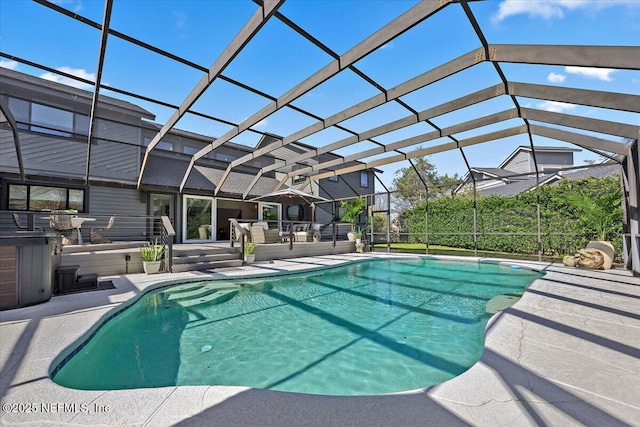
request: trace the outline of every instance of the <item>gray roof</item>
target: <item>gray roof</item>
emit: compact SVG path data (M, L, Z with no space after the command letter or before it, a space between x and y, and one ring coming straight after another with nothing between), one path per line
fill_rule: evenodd
M59 93L61 92L73 95L77 101L78 99L83 100L90 106L93 98L93 92L81 89L56 82L33 76L2 67L0 67L0 80L4 77L12 79L14 84L18 81L52 90ZM155 115L147 110L139 106L129 102L103 95L99 95L99 103L126 109L140 116L151 120L155 120ZM11 80L7 81L3 81L3 85L8 84ZM1 88L0 92L4 92Z
M587 168L574 171L565 172L561 172L561 176L565 179L572 180L582 179L591 177L596 178L608 177L613 176L619 176L621 173L621 166L618 164L608 164L606 165L596 166L592 166Z
M178 190L189 162L189 158L164 155L158 153L150 156L148 160L148 164L142 179L142 185L148 187L163 187L173 190ZM200 191L213 192L225 170L203 165L195 165L185 185L185 191ZM220 190L225 195L242 195L250 185L255 175L232 171ZM278 182L276 179L262 176L247 196L253 197L273 191Z
M513 196L527 191L535 187L537 178L533 177L519 181L516 181L508 184L484 189L479 189L478 192L486 196L490 195L505 196ZM549 176L540 177L540 185L545 184L554 179L559 179L558 174L548 175Z
M555 146L535 145L535 152L578 152L583 151L579 148L567 147ZM527 146L521 145L514 152L522 150L527 151L531 151L531 147Z
M499 177L506 177L514 174L514 172L502 168L482 167L472 167L471 169L477 172L486 173L484 174L493 175Z
M591 177L596 178L600 178L610 176L616 176L620 174L622 168L617 164L609 164L611 165L597 166L572 171L568 171L542 176L540 178L540 185L548 184L553 185L564 179L575 180L587 178ZM484 195L513 196L532 189L536 186L536 178L532 177L520 181L516 181L508 184L480 190L477 191Z

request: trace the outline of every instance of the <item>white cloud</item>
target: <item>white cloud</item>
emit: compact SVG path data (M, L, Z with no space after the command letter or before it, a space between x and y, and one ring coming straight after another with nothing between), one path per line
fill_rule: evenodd
M534 18L541 18L547 20L555 18L563 18L566 11L584 8L589 11L606 7L623 4L632 6L637 4L637 0L610 0L604 1L582 0L503 0L499 5L498 11L492 15L493 22L500 22L511 16L522 14L528 15Z
M551 101L545 101L538 104L537 107L540 109L552 112L556 112L560 113L565 112L572 109L577 106L574 104L570 104L561 102Z
M576 74L585 77L590 78L594 78L608 82L612 81L611 74L615 72L616 70L604 68L578 67L574 66L565 66L565 72L572 74Z
M547 79L549 82L556 83L561 83L565 81L566 77L566 75L561 74L557 74L552 72L548 75Z
M12 70L17 70L17 69L19 65L17 61L9 60L0 60L0 67L5 68Z
M267 126L268 122L268 119L266 118L260 121L253 126L251 127L258 128Z
M46 80L57 82L63 84L74 87L82 89L91 89L93 86L76 80L53 73L48 72L41 75L40 77ZM58 69L56 70L78 77L91 81L96 81L96 77L95 73L89 73L83 69L77 69L65 66L56 68Z
M389 42L380 47L380 49L393 49L394 47L394 46L393 42Z
M83 10L83 5L82 0L53 0L52 3L57 4L70 10L77 13Z
M176 28L179 30L186 30L188 27L188 16L186 13L179 11L174 11L173 14L174 15Z

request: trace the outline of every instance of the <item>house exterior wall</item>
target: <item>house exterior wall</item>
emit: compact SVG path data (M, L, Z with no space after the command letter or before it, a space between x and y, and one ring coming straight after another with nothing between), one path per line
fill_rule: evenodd
M560 152L556 153L546 152L536 152L536 158L538 166L541 170L547 167L557 167L559 168L574 165L573 152Z
M154 119L152 114L133 104L101 96L95 123L89 167L90 186L84 185L87 169L89 115L91 110L92 93L7 70L0 70L0 95L18 122L21 154L27 177L26 185L47 185L55 187L77 188L85 190L83 214L96 217L95 225L105 225L110 215L122 216L114 225L114 229L121 228L126 217L143 217L149 215L149 192L159 192L176 195L174 224L177 235L177 242L181 240L184 195L179 194L171 182L150 182L143 185L144 191L135 190L146 145L157 133L161 126L144 120ZM322 186L326 191L320 190L316 181L308 183L305 190L330 198L341 199L374 192L374 177L368 170L368 187L360 186L360 171L341 176L337 182L323 180ZM171 152L192 155L210 143L214 138L175 129L166 135L157 148ZM19 175L18 161L12 132L6 121L0 128L0 181L15 182ZM230 162L251 152L252 148L232 145L222 145L206 156L214 167L224 170ZM257 168L274 164L275 158L260 156L233 170L254 175ZM133 238L145 238L151 229L147 218L136 221L129 218L128 230ZM8 186L3 184L0 196L0 210L8 208ZM331 222L334 217L329 213L319 211L321 221ZM311 212L307 208L304 220L311 220ZM46 123L36 123L35 118L42 118ZM276 172L269 172L264 176L275 177ZM301 146L295 149L303 153L305 148ZM63 122L56 121L55 117L63 117ZM334 156L326 153L323 158Z
M526 151L520 151L507 163L501 167L505 169L513 172L517 174L535 172L530 152Z

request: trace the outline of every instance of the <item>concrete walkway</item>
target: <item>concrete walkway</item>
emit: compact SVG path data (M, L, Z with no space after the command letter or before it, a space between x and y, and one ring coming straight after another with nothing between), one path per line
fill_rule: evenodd
M353 397L318 396L236 387L188 386L112 391L84 391L64 388L50 381L48 371L53 360L94 325L108 311L160 281L200 277L201 273L185 273L153 276L133 275L110 277L117 289L53 297L51 301L37 306L0 312L0 420L3 425L126 425L279 426L449 426L462 425L485 426L567 426L578 425L599 426L640 425L640 280L626 271L587 271L546 264L507 261L546 270L546 276L532 283L518 303L493 317L488 325L485 351L480 361L465 373L438 386L392 395ZM334 255L273 262L215 272L220 277L288 271L338 264L353 259L354 255Z

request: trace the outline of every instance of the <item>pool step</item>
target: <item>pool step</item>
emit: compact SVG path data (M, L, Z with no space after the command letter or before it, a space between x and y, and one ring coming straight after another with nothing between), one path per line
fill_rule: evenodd
M227 267L237 267L242 265L242 261L239 254L234 248L226 247L211 247L203 245L201 246L185 247L183 244L178 250L174 250L173 255L173 272L180 272L211 269Z
M197 297L186 300L176 300L176 302L183 307L191 307L196 306L202 304L207 304L211 305L224 303L232 298L239 292L238 289L214 289L213 292L201 297Z
M215 292L219 289L208 287L203 285L191 290L189 290L182 292L167 292L168 298L170 300L178 301L185 300L207 296Z
M243 265L242 261L237 255L233 258L228 259L213 261L201 261L176 264L173 265L173 273L180 272L203 270L230 267L238 267Z
M486 313L493 315L500 311L510 307L521 299L521 295L506 294L504 295L498 295L489 300L486 306Z

